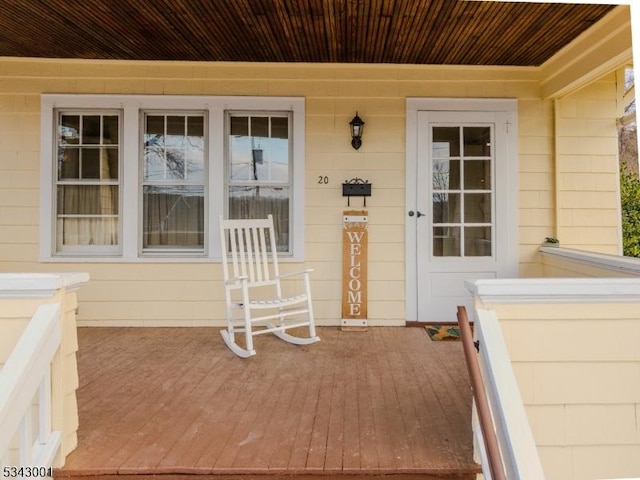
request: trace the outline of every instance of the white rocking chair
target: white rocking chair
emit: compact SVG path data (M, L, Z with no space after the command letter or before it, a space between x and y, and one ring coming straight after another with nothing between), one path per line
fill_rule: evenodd
M257 354L253 346L253 337L260 334L271 333L290 343L301 345L313 343L319 341L315 329L310 289L309 270L292 274L280 275L278 266L277 251L272 214L265 219L251 219L231 220L220 217L220 227L227 314L227 329L222 330L221 334L226 344L237 355L244 358ZM302 275L304 291L294 296L283 296L281 282L281 278ZM298 337L288 334L285 330L308 325L309 337ZM244 331L245 349L236 343L236 334Z

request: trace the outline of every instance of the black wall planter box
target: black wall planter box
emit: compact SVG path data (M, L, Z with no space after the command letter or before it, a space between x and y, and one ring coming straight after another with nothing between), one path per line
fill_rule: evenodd
M371 190L372 184L368 183L342 183L343 191L342 196L371 196Z

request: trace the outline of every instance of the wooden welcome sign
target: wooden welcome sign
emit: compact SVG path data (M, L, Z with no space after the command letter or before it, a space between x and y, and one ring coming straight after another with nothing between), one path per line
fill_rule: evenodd
M366 330L367 326L367 272L368 250L368 218L367 211L343 211L343 255L342 259L343 267L342 296L342 330Z

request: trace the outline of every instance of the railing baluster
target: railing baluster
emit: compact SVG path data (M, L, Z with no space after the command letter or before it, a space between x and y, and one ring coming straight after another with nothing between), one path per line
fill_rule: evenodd
M20 423L19 432L19 464L23 466L31 465L32 451L32 405L30 404L23 417Z
M39 426L38 439L39 443L44 444L47 442L51 433L51 394L52 390L51 385L51 368L49 367L45 373L44 377L42 380L39 391Z

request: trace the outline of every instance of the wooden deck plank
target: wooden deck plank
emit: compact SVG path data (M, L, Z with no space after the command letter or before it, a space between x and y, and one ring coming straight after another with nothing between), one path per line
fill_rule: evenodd
M305 471L323 471L326 457L329 426L334 373L332 372L332 368L327 368L321 373L322 377L318 394L318 399L315 412L310 442L305 467Z
M342 368L336 368L333 373L328 424L326 447L326 451L323 470L327 472L339 472L343 470L343 456L345 447L344 440L345 389L345 383L344 372Z
M380 433L376 431L373 408L375 401L371 387L367 377L370 362L375 361L375 355L371 354L364 359L363 364L359 364L357 384L358 398L358 409L360 432L359 439L361 468L367 471L375 471L379 470L379 462L376 443L376 435Z
M344 397L343 432L344 438L343 461L343 470L347 472L356 471L360 470L361 466L360 449L360 423L358 405L358 393L357 386L358 366L356 362L349 362L345 365L344 372Z
M80 384L77 397L80 411L79 447L68 457L65 468L55 473L59 476L81 474L129 474L272 475L343 475L412 474L411 478L447 473L468 474L478 470L471 457L470 414L470 389L460 345L431 342L422 329L371 328L366 332L349 332L320 327L321 343L294 347L272 336L256 338L257 357L238 359L223 344L215 328L161 329L79 329L80 349L78 353Z

